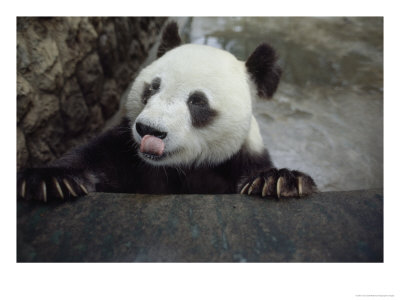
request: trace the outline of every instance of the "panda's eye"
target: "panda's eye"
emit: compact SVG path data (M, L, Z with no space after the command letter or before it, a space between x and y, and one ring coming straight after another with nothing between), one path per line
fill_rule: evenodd
M194 92L194 93L190 95L188 100L188 104L198 106L207 106L208 104L208 100L205 94L201 92Z
M157 93L159 91L161 83L161 79L157 77L158 78L152 79L154 80L150 83L152 84L145 84L145 86L142 95L142 101L145 105L146 104L150 97Z
M214 119L218 116L218 112L214 109L210 107L207 97L203 92L199 91L194 91L189 97L187 101L187 105L191 116L192 125L197 128L201 128L206 126L212 123Z
M155 91L158 91L160 87L161 81L162 80L158 77L154 79L151 84L151 88Z

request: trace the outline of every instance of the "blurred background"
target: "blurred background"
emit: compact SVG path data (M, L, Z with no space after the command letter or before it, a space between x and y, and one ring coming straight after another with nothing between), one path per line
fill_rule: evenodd
M200 17L186 18L170 18L178 21L184 42L209 45L227 50L242 60L246 59L260 42L267 42L277 50L284 71L278 91L271 100L256 102L253 109L260 126L265 145L268 149L276 166L302 170L314 178L321 191L366 189L383 187L383 17L358 18L339 17L331 18L303 17ZM40 165L54 159L75 145L86 141L106 127L116 122L120 100L139 70L154 59L160 30L168 18L17 18L17 129L18 167Z

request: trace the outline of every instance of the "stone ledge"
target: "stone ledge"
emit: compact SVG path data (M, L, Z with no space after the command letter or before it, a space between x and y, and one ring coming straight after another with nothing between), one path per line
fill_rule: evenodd
M220 262L383 262L383 189L320 193L305 199L290 199L281 201L238 195L163 195L115 194L95 193L71 202L47 205L17 202L17 262Z

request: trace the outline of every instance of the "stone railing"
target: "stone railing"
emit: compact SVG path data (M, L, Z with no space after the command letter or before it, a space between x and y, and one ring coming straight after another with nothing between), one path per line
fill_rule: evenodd
M59 261L77 262L90 261L142 262L146 261L161 262L383 262L383 190L319 193L307 198L277 201L241 195L142 195L94 193L71 202L48 204L18 202L17 258L19 262L36 261L40 262Z

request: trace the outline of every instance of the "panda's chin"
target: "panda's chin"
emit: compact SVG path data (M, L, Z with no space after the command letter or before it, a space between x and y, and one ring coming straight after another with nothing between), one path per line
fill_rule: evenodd
M161 154L163 155L157 155L152 153L140 152L139 150L139 155L142 159L144 161L150 164L157 166L164 166L169 165L169 162L171 157L175 153L166 151Z
M166 157L166 153L164 153L161 155L157 155L149 153L140 152L143 157L152 161L159 161L165 158Z
M162 155L157 155L150 153L141 152L139 151L138 153L142 160L152 165L157 166L173 166L180 165L179 159L178 162L176 158L180 156L182 152L181 148L170 151L164 151Z

